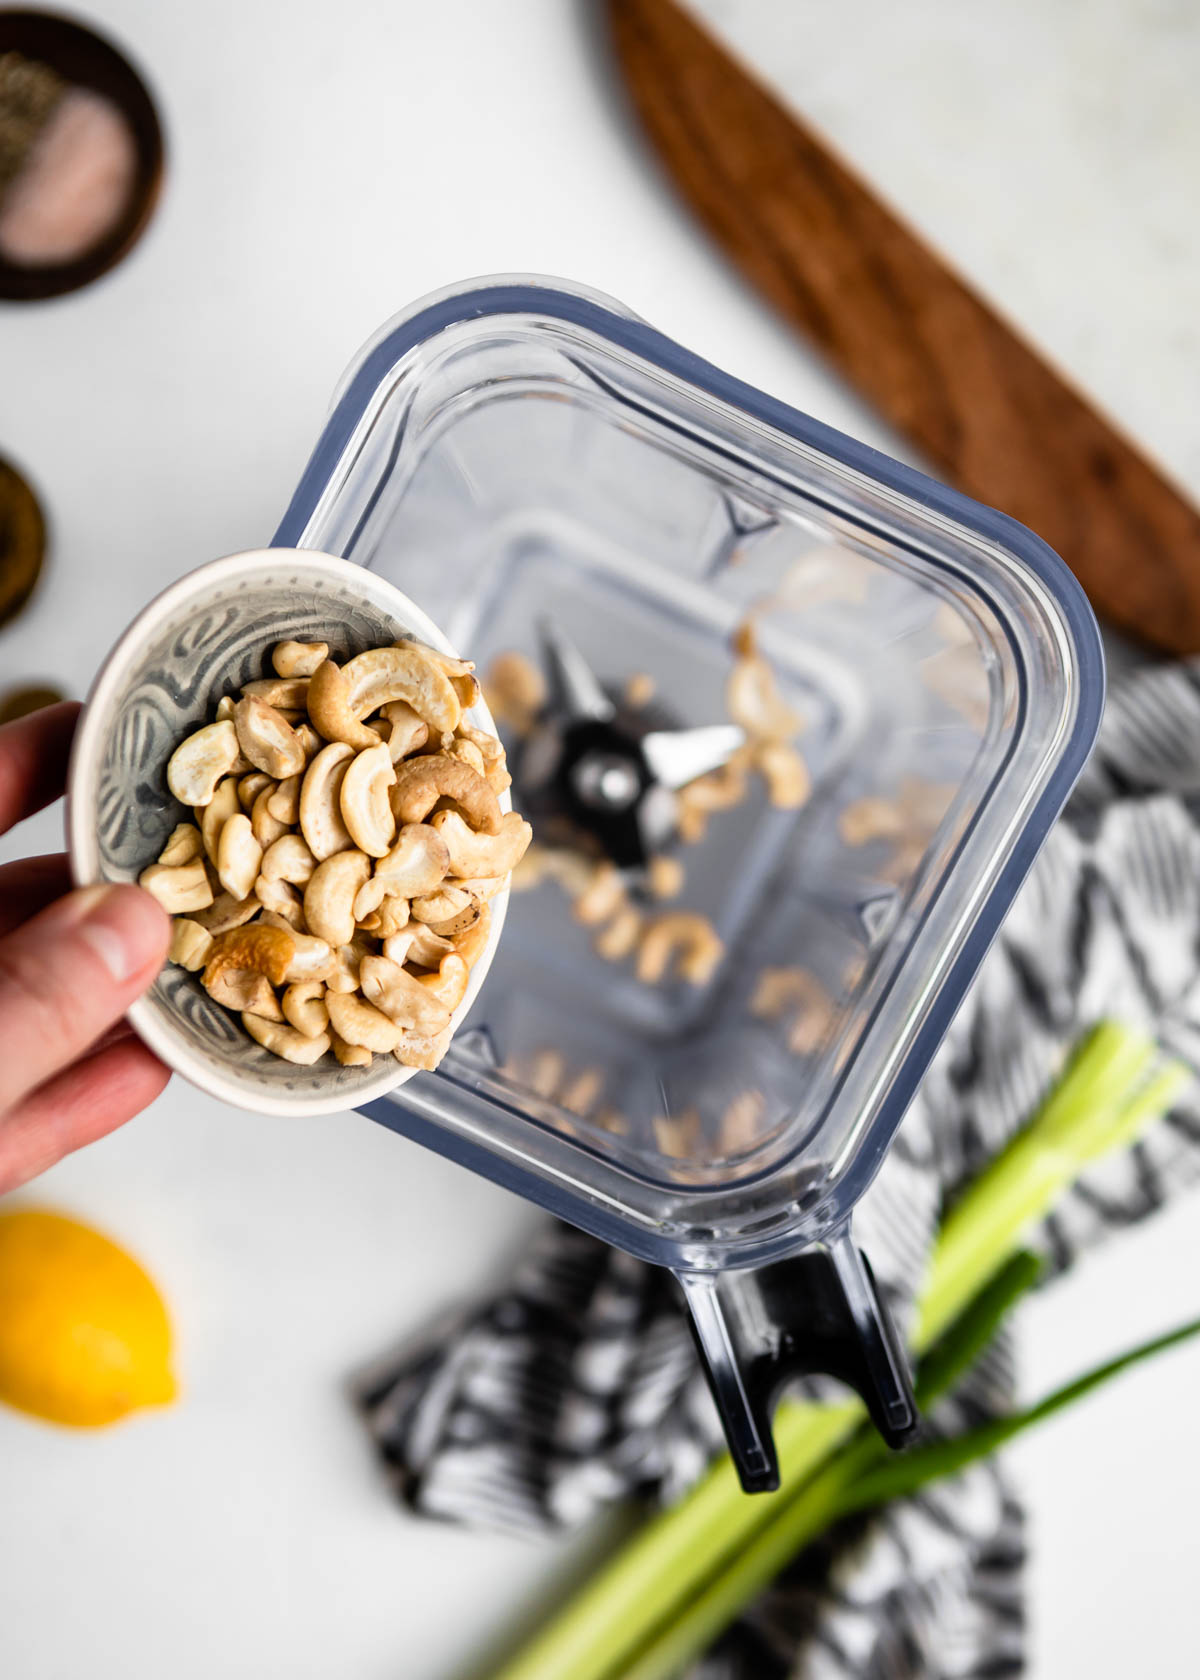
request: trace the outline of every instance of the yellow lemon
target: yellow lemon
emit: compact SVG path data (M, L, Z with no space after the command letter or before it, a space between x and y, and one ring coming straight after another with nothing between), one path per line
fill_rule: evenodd
M105 1426L142 1407L168 1403L176 1392L170 1368L171 1333L165 1305L154 1283L134 1259L100 1233L72 1219L48 1211L24 1208L0 1215L0 1401L52 1422L82 1428Z

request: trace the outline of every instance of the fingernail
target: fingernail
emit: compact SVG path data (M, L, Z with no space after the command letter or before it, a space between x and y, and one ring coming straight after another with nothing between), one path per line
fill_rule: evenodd
M78 921L79 937L99 959L114 982L124 983L147 967L165 947L165 915L151 897L139 888L125 885L87 887L73 895L73 919Z

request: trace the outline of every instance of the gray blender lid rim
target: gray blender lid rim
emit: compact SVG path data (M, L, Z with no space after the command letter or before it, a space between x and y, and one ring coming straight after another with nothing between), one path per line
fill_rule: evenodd
M878 1113L869 1145L860 1151L834 1190L843 1218L870 1182L957 1008L1094 745L1104 704L1105 668L1099 630L1081 586L1054 550L1021 523L883 454L717 368L642 322L548 281L477 283L418 308L370 345L323 429L271 544L300 547L302 536L378 387L401 357L450 327L492 316L541 314L589 331L795 441L999 546L1029 569L1054 598L1080 662L1077 704L1069 734L1020 835L944 978ZM554 1182L445 1128L399 1101L366 1104L362 1112L645 1260L679 1266L678 1246L595 1200L566 1195ZM797 1248L797 1235L781 1232L758 1254L739 1263L756 1265ZM416 1086L444 1077L434 1073L415 1080L406 1093L417 1098Z

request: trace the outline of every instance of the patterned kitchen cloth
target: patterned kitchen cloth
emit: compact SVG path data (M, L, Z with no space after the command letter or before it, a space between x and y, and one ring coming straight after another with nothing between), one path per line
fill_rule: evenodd
M1200 1072L1200 662L1140 671L1113 687L1096 753L1005 923L854 1220L856 1232L903 1330L942 1208L1025 1121L1086 1029L1108 1015L1142 1027ZM670 1277L561 1224L546 1227L500 1293L448 1319L365 1375L357 1393L365 1421L400 1494L420 1513L527 1534L578 1526L610 1503L637 1495L670 1502L696 1479L723 1442ZM808 1549L693 1670L690 1680L929 1680L1019 1674L1024 1667L1022 1510L1000 1464L989 1462L836 1531ZM1052 1274L1113 1231L1145 1218L1200 1174L1200 1096L1195 1088L1130 1151L1097 1164L1064 1196L1037 1235ZM955 1430L1009 1408L1015 1391L1011 1347L1003 1336L928 1426Z

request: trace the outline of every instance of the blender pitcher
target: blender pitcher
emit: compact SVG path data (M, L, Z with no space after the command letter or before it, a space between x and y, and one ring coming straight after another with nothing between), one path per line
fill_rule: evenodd
M354 361L274 542L344 556L389 577L479 664L516 655L544 676L545 695L522 740L509 742L515 800L542 833L581 832L589 854L632 883L636 905L649 856L677 855L683 879L672 926L712 931L703 960L645 970L599 942L552 871L512 897L505 939L469 1021L442 1064L364 1112L678 1278L744 1488L770 1490L779 1480L770 1419L777 1392L797 1374L830 1373L855 1387L887 1440L900 1444L917 1423L908 1367L850 1223L945 1029L1096 738L1105 684L1098 630L1081 590L1057 557L1026 529L716 370L603 297L557 281L493 279L446 291L390 322ZM725 699L738 638L754 643L795 726L810 789L804 802L774 802L758 779L684 844L677 825L679 789L738 750Z

